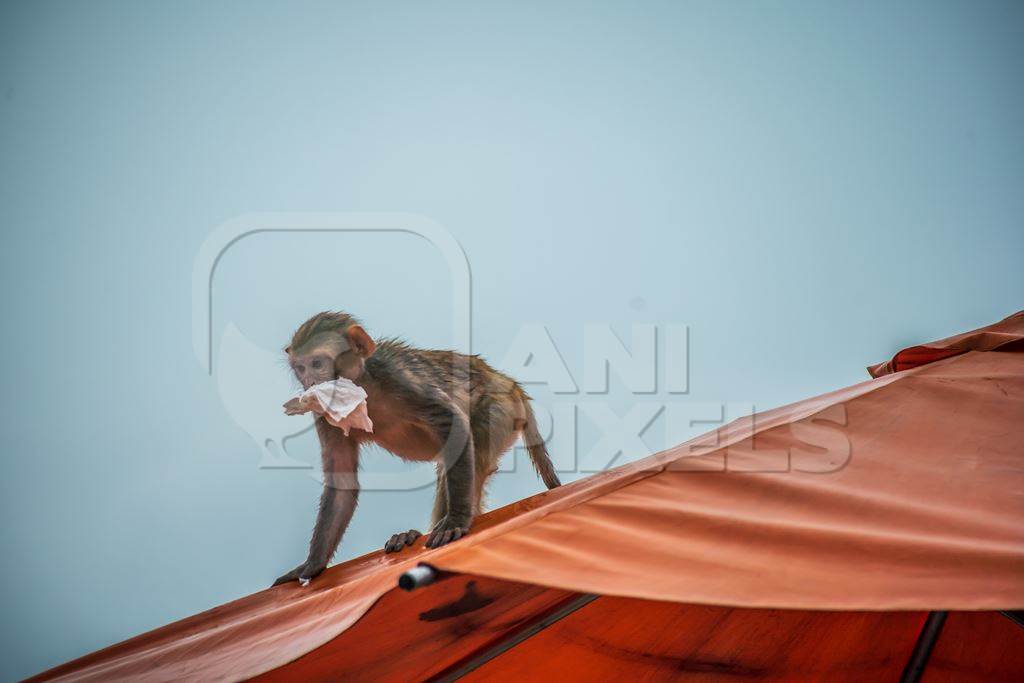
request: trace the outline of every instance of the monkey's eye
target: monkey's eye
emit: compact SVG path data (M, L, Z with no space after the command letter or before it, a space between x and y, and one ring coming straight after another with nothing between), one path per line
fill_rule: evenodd
M322 360L318 359L311 361L311 364L312 368L316 369L320 369L321 368L323 364Z
M305 369L303 365L299 364L294 366L295 371L301 374Z

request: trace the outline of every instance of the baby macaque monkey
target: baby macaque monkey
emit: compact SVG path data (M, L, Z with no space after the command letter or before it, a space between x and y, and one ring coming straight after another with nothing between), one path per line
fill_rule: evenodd
M537 428L529 397L516 381L492 368L481 358L449 351L415 349L393 338L375 342L353 316L336 311L317 314L298 328L286 350L291 367L303 388L345 377L363 388L373 432L352 429L348 436L319 417L314 421L320 444L325 484L306 562L275 580L274 585L296 580L304 584L325 570L350 521L358 500L358 455L360 443L373 442L407 461L433 461L437 468L436 494L426 546L434 549L467 535L474 517L480 513L485 482L497 469L499 459L521 434L533 464L548 489L561 485ZM415 542L422 534L414 529L392 535L383 548L394 553Z

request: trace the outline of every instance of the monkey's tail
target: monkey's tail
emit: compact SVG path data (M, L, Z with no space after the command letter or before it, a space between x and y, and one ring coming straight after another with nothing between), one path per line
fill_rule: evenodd
M535 417L528 398L522 401L525 412L525 424L523 430L523 438L531 460L536 471L548 489L552 489L562 485L556 473L547 451L545 443L538 430Z

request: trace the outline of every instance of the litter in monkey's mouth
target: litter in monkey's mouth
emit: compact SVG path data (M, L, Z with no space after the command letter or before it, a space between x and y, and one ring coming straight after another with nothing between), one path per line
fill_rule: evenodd
M352 427L369 432L373 432L373 425L367 413L366 392L359 386L347 378L340 378L311 386L294 397L284 404L286 414L297 415L311 411L324 417L329 424L339 428L347 435Z

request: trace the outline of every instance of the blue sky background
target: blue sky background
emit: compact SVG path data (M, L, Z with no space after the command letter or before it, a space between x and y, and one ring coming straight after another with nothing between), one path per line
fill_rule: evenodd
M425 216L445 227L463 246L473 273L473 349L500 365L524 324L544 323L572 375L581 383L584 323L607 323L628 340L632 323L682 323L690 326L690 394L634 396L615 374L608 396L561 396L531 388L543 412L562 402L604 401L621 413L639 401L774 406L863 380L865 367L902 347L992 322L1022 307L1024 239L1024 6L1017 2L735 2L541 3L5 2L0 8L0 286L3 292L0 562L3 568L0 678L16 678L261 588L303 559L319 486L306 471L261 471L259 444L238 422L192 351L192 268L201 244L223 222L248 212L399 211ZM302 319L322 308L345 308L361 316L374 334L399 334L420 345L451 345L453 284L442 257L423 240L401 235L263 235L245 239L226 253L214 277L214 340L232 325L254 346L275 353ZM392 532L426 521L430 491L366 492L338 559L378 549ZM491 486L495 506L539 491L541 484L522 462ZM265 403L289 386L281 363L237 388ZM315 462L315 445L307 433L287 445L294 458ZM367 453L368 471L408 468L377 453ZM651 451L665 446L665 427L656 423L643 436ZM581 422L580 442L593 443L601 428Z

